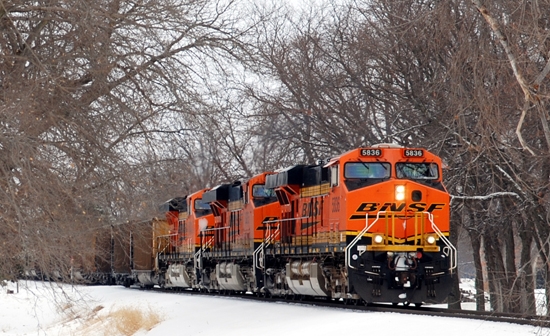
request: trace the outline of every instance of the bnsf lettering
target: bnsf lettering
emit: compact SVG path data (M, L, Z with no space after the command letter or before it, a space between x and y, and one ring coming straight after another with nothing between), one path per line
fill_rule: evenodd
M442 208L446 205L444 204L432 204L428 207L427 212L433 212L435 210L439 210L444 209Z
M303 204L302 213L302 217L311 217L316 216L320 214L319 206L319 202L320 201L316 200L314 202L310 203L305 203Z
M357 212L369 212L376 211L377 209L377 203L362 203L357 210Z
M361 203L355 212L363 212L386 211L392 211L396 212L405 210L406 204L404 203L396 204L398 203L382 203L384 204L376 203ZM406 210L413 211L423 211L432 212L435 210L440 210L444 208L446 204L439 203L429 204L419 202L409 204Z
M413 203L409 205L409 208L414 211L424 211L425 207L426 209L426 204L424 203Z
M401 211L404 209L405 205L405 203L402 203L398 208L396 203L385 203L380 207L380 211Z
M395 203L385 203L381 205L378 204L380 203L362 203L357 210L357 212L362 212L383 211L402 211L405 207L405 203L398 205Z

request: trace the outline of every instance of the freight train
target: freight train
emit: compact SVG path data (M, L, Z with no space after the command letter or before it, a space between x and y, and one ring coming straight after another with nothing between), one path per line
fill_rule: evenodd
M245 181L223 184L169 200L162 207L167 217L162 229L152 227L150 239L142 240L149 252L148 263L132 268L132 283L145 287L156 286L224 293L237 292L266 296L319 297L336 300L412 304L443 303L450 293L452 280L457 266L457 251L449 239L450 227L449 195L442 182L442 160L423 148L407 148L390 144L379 144L349 151L322 163L311 165L295 165L278 171L261 173Z
M350 302L383 302L419 306L425 303L444 303L450 292L457 265L457 252L450 240L450 197L443 184L441 159L424 148L407 148L391 144L379 144L351 150L327 161L311 165L296 165L272 172L264 172L246 180L223 184L169 200L160 207L165 218L134 224L129 228L117 228L115 237L126 237L118 242L111 241L112 262L112 282L149 288L155 286L166 288L225 293L250 293L255 295L302 298L313 297Z

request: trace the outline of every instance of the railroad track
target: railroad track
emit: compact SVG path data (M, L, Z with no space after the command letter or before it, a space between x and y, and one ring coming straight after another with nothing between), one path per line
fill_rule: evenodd
M178 290L155 288L152 290L167 293L206 296L224 298L230 297L263 302L277 302L282 303L297 304L314 307L325 307L358 311L383 312L389 312L405 314L446 317L461 318L486 321L512 323L522 325L529 325L544 328L550 328L550 318L547 316L532 316L520 314L475 311L471 310L456 310L444 308L438 308L426 306L422 307L408 306L410 307L387 305L389 304L370 304L366 305L360 302L348 303L341 301L321 299L313 299L309 297L301 298L298 297L292 298L258 296L251 294L223 293L218 292L214 293L204 292L189 290Z

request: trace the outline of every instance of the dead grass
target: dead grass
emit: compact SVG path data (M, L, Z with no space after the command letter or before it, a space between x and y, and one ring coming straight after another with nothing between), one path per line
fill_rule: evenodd
M108 312L103 306L99 305L92 309L88 308L77 313L71 310L71 312L66 312L67 318L65 322L67 325L73 322L80 323L80 327L73 329L72 335L90 335L88 334L113 336L116 335L122 335L126 336L133 335L141 330L149 331L162 321L161 315L155 312L151 308L119 307L112 307Z
M123 307L112 311L109 314L106 318L111 321L110 325L116 329L121 335L132 335L142 329L148 331L162 321L161 316L149 308L146 312L138 308Z

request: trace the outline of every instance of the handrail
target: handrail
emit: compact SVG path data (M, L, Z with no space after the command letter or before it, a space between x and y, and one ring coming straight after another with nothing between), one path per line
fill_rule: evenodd
M220 230L229 229L230 227L231 226L226 226L224 227L204 229L203 231L213 231Z
M263 241L255 250L253 253L253 270L257 269L255 268L262 269L257 266L257 255L262 248L263 246Z
M176 236L179 234L177 233L172 233L174 234L161 235L157 235L156 238L164 238L169 237Z
M438 236L444 243L448 249L447 252L444 249L443 252L446 256L448 256L451 261L450 269L449 269L451 272L457 268L457 250L456 248L450 241L441 231L434 222L433 219L433 214L432 214L428 212L424 212L428 214L428 219L430 220L432 229L435 231Z
M298 220L311 218L311 216L304 216L302 217L287 218L272 220L263 222L262 224L273 223L281 222L285 221Z
M379 220L381 212L382 213L387 213L387 211L381 211L379 212L378 212L375 220L369 226L368 223L368 213L366 216L366 221L365 228L358 234L356 236L346 247L345 250L345 261L346 265L350 268L357 269L357 268L351 265L350 260L350 256L349 258L351 248L355 246L357 243L368 230Z
M157 239L157 244L156 251L157 249L157 254L163 254L165 250L169 247L170 247L170 243L169 242L163 247L165 248L160 249L161 245L161 242L159 238L167 238L167 236L158 236Z
M196 253L194 255L194 263L195 269L202 270L202 252L206 250L207 248L211 247L214 239L214 237L211 237L202 247L198 249Z
M261 269L265 269L264 260L264 254L263 250L268 246L272 244L271 243L280 232L280 223L279 223L276 230L272 233L270 232L272 227L268 226L268 231L266 237L263 242L259 245L253 253L253 269L255 270L256 268ZM271 222L277 222L275 221L268 221ZM258 256L261 255L261 257Z
M415 212L413 216L409 216L406 218L414 219L414 235L413 246L418 246L419 245L417 241L419 236L422 237L425 235L425 223L423 213L425 212ZM391 217L385 216L385 228L384 237L386 244L390 245L396 245L396 241L399 240L394 236L391 238L391 243L389 238L390 232L388 223L391 219L391 232L394 233L396 232L395 212L389 211L387 212L393 215Z
M194 255L194 265L195 269L200 270L202 270L202 259L201 257L202 253L202 249L198 249L196 253Z
M457 250L456 248L433 221L433 214L429 212L423 212L421 213L426 214L431 224L432 229L444 243L447 248L442 251L451 260L449 271L452 272L457 268ZM359 233L356 236L345 248L345 262L348 267L354 269L358 269L353 266L352 267L350 258L351 250L369 229L373 227L376 222L380 219L380 214L385 213L383 214L392 213L387 211L381 211L377 213L376 218L369 226L368 223L368 214L366 217L366 221L365 228ZM416 214L415 217L415 238L418 233L417 230ZM421 223L421 234L425 233L423 223ZM392 220L392 232L395 232L395 224ZM388 226L388 218L386 215L386 231L388 231L387 224ZM395 238L394 243L395 245ZM416 246L416 239L415 244Z

